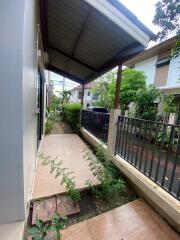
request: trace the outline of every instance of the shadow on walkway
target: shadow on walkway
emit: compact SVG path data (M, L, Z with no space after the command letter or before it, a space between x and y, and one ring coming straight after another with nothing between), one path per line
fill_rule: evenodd
M73 133L71 128L67 123L62 121L60 117L56 116L55 119L52 131L51 130L51 134L71 134Z

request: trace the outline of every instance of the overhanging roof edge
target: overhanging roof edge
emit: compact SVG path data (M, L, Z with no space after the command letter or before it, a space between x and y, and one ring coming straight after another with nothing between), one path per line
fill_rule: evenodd
M50 71L51 71L62 76L67 78L80 84L84 84L84 80L79 78L77 78L77 77L62 70L58 68L51 65L48 65L47 69Z
M131 12L128 8L123 5L120 1L116 0L106 0L108 1L118 9L132 21L147 34L150 36L151 40L156 40L157 38L157 36L148 28L138 19L136 15Z
M153 33L147 28L143 28L142 26L143 24L136 18L136 21L134 22L131 20L136 17L129 10L126 12L125 9L126 9L122 4L118 7L116 6L120 3L118 2L113 0L112 2L108 0L103 0L105 1L99 0L83 0L87 3L109 19L126 32L132 37L144 46L147 47L147 46L149 42L152 38ZM121 9L121 5L124 7L122 11ZM126 15L125 16L125 11L126 13ZM148 29L149 31L146 30Z

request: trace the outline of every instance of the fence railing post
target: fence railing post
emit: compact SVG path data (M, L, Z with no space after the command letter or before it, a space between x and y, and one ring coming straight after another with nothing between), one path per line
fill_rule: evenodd
M121 110L119 109L112 109L110 113L110 119L109 123L108 138L107 147L111 154L114 154L116 141L117 125L118 117L121 113Z

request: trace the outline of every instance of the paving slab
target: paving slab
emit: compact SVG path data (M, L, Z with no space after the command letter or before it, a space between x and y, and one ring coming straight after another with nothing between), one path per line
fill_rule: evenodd
M40 219L45 222L48 221L50 221L54 215L56 211L56 199L57 198L53 197L52 198L40 200L33 203L33 207L32 220L32 225L36 224L36 222L39 218Z
M46 156L50 156L53 158L57 157L57 161L63 161L63 165L73 172L75 177L76 184L76 188L81 190L86 188L85 182L89 179L97 186L98 182L90 170L88 166L88 162L83 158L83 149L87 146L78 135L74 134L51 134L53 135L48 135L44 137L42 144L41 152ZM49 166L42 166L42 161L43 160L39 159L35 179L32 198L33 200L36 199L54 195L66 192L65 187L61 185L59 179L55 179L53 174L50 174L50 170Z
M114 240L172 240L179 240L180 236L174 231L166 221L162 218L144 201L140 199L141 200L136 200L125 205L85 221L74 225L63 231L63 236L62 240L68 240L72 239L79 240L85 239L96 240L105 240L109 239ZM87 239L84 234L89 234Z
M61 195L57 196L39 200L34 202L33 204L32 217L32 225L36 224L36 222L39 218L40 219L45 222L50 221L56 212L60 214L61 215L69 216L74 214L78 214L80 211L80 209L78 203L73 201L68 195L61 194L63 195Z
M58 196L57 197L57 211L60 215L64 215L67 216L80 213L80 209L78 203L73 201L68 195L60 195Z
M89 231L89 227L88 226L87 221L84 221L82 222L71 226L65 230L62 231L63 236L62 239L63 240L94 240L91 237L91 235Z

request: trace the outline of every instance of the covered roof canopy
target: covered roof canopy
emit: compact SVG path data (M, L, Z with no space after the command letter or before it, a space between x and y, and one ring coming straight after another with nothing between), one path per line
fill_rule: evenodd
M81 84L86 84L119 64L121 64L132 56L144 50L150 40L156 36L147 28L126 8L117 0L40 0L41 31L44 49L48 54L48 60L47 69L70 79Z

